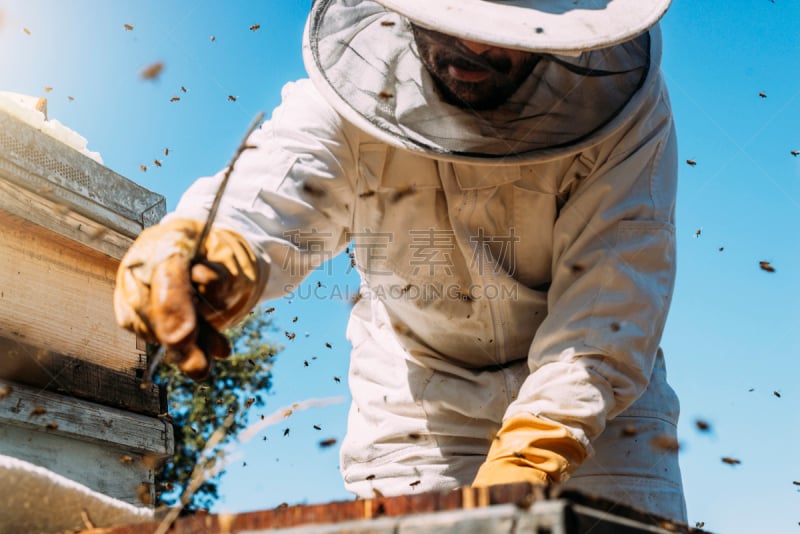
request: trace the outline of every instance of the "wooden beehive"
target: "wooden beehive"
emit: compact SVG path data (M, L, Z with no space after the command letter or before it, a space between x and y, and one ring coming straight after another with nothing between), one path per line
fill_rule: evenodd
M546 488L520 483L483 488L463 488L450 492L421 494L307 505L281 506L275 509L235 514L203 514L181 518L169 525L170 534L226 534L235 532L260 533L276 532L318 534L395 534L399 533L438 534L490 533L503 534L530 533L567 534L663 534L673 533L700 534L704 531L647 514L607 500L574 492L561 492L558 487ZM142 534L156 531L161 526L165 526L163 520L149 523L86 531L80 534Z
M171 427L156 416L163 411L157 387L140 388L146 362L146 345L134 335L115 325L112 300L116 269L123 254L143 228L157 222L165 212L165 198L135 184L64 143L0 109L0 452L41 466L115 498L140 505L141 485L153 486L153 462L141 462L143 458L170 454L173 448Z

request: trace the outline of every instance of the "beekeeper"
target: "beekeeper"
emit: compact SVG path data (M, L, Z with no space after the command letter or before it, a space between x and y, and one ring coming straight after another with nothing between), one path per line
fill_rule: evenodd
M309 78L285 85L281 104L255 134L235 167L200 263L189 269L189 256L223 174L198 180L185 194L173 214L142 233L121 264L114 302L119 323L182 354L182 367L192 376L203 377L218 349L206 321L219 330L237 322L259 302L293 292L310 271L351 245L362 280L361 298L352 310L347 335L353 346L348 380L353 394L347 433L341 447L341 467L346 487L360 496L388 495L525 481L562 484L672 519L686 520L676 447L677 397L667 383L660 342L675 280L676 141L669 101L660 67L661 41L657 24L670 0L316 0L304 35L304 56ZM196 291L200 320L185 316Z

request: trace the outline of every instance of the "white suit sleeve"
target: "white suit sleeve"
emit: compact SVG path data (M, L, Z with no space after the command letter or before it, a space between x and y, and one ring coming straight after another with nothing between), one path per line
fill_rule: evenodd
M592 149L586 154L587 175L573 184L569 199L563 206L554 227L553 277L548 293L548 315L534 337L528 359L531 372L505 416L525 410L567 426L591 453L591 441L603 431L606 422L630 406L647 388L670 304L675 275L674 205L676 194L676 138L667 96L656 87L654 100L607 142Z
M247 143L256 147L245 151L235 164L214 225L236 231L246 239L269 267L269 274L262 300L279 297L292 291L311 271L343 250L351 221L353 152L346 132L347 127L316 91L308 79L286 85L282 92L282 103L274 111L271 118L252 134ZM167 216L205 220L223 174L221 170L216 176L198 179L183 195L175 211Z

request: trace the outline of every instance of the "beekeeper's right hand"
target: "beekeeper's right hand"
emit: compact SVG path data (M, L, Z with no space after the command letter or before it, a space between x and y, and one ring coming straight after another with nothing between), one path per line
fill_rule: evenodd
M223 358L230 354L228 342L220 332L241 320L257 302L266 280L267 267L242 237L231 230L212 228L196 258L191 258L204 222L186 219L173 219L144 230L124 256L118 270L114 298L115 317L118 323L152 343L158 343L177 355L176 362L183 372L195 379L205 378L209 373L214 357Z

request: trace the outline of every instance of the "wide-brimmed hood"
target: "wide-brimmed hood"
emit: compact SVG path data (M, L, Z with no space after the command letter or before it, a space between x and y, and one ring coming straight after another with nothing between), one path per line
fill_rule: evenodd
M420 60L409 20L371 0L317 0L307 23L304 39L304 58L309 75L334 108L347 119L381 140L407 149L453 159L512 161L567 149L577 149L593 142L605 131L611 130L640 103L637 98L641 88L648 83L660 60L660 39L657 27L623 43L575 55L542 54L528 78L505 103L495 109L477 112L449 104L442 99L434 81Z

